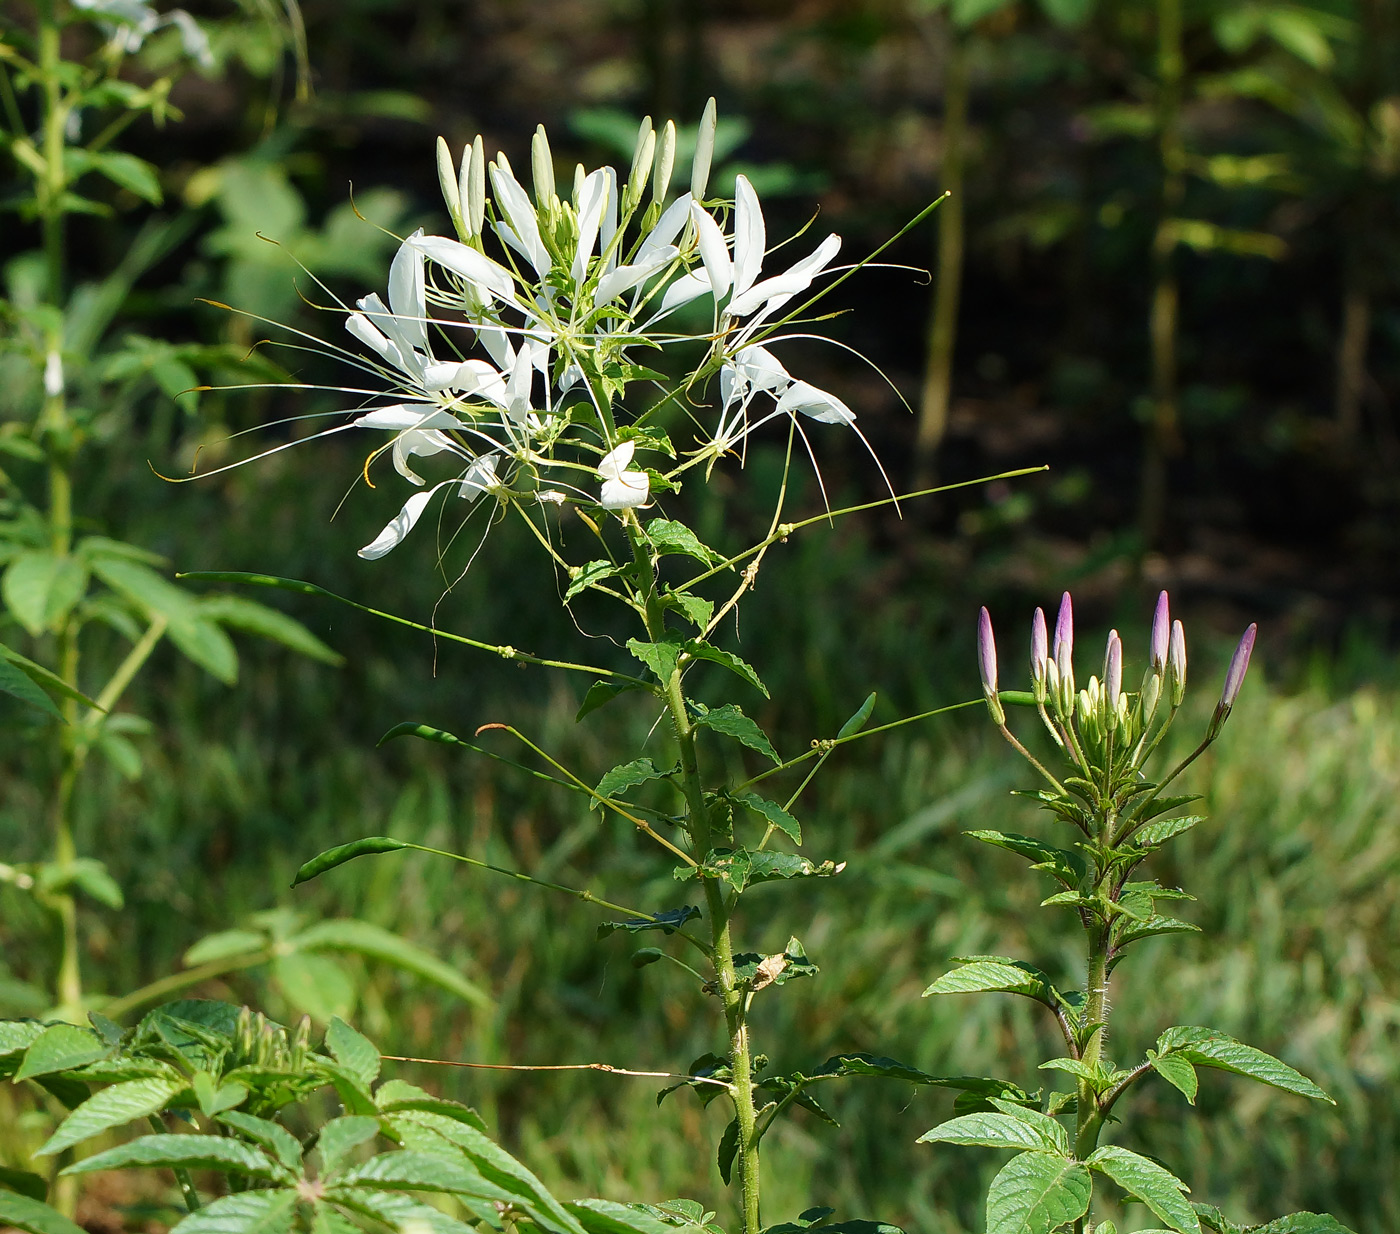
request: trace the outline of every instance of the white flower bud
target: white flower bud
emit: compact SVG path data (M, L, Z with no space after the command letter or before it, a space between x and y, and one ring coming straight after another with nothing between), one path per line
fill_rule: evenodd
M717 122L717 107L715 98L711 97L706 104L699 126L692 168L690 191L693 201L703 201L707 187L713 155Z
M652 198L658 204L664 202L669 189L674 166L676 142L676 130L674 122L668 120L661 136L653 169L652 188Z

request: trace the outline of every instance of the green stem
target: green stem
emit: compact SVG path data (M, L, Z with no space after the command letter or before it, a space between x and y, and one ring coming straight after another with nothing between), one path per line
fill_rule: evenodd
M752 1049L747 1025L745 992L737 987L730 923L731 908L716 877L701 877L710 918L716 993L720 999L729 1038L729 1057L738 1141L735 1162L741 1196L743 1234L760 1234L760 1165ZM687 825L694 856L701 862L710 849L711 834L694 734L682 686L683 667L678 664L662 684L679 751L682 785L688 812ZM654 643L665 640L664 611L647 542L634 515L629 510L626 525L636 567L636 584L641 594L648 636Z
M1100 1063L1107 1031L1108 1003L1108 925L1096 924L1089 929L1089 956L1082 1023L1089 1035L1080 1058L1088 1066L1095 1067ZM1075 1153L1081 1161L1094 1151L1104 1119L1105 1112L1093 1087L1087 1080L1080 1080L1078 1088L1078 1108Z
M181 1191L188 1212L193 1213L202 1207L201 1202L191 1176L187 1168L181 1167L173 1167L173 1172ZM157 1134L167 1134L167 1129L158 1115L153 1114L148 1117L148 1122Z

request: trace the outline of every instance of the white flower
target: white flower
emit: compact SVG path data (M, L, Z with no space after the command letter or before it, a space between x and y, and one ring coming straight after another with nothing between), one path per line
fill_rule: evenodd
M637 507L645 504L649 495L649 478L646 472L626 469L635 451L635 442L625 441L606 454L599 462L597 470L602 483L600 503L605 509L621 509Z
M430 489L411 495L400 511L371 543L358 550L358 555L365 560L376 560L386 555L401 543L413 529L431 500L439 489L456 484L459 496L470 501L497 486L499 482L496 475L496 454L489 454L473 459L463 476L457 479L440 482Z

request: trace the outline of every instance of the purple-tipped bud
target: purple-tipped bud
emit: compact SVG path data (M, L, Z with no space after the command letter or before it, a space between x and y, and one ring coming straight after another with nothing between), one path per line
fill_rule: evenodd
M1053 653L1062 681L1072 681L1073 627L1073 619L1071 595L1067 592L1063 595L1058 614L1055 632Z
M998 694L998 675L996 650L990 615L984 605L980 610L978 628L978 647L979 667L984 694L994 721L999 724L1004 724L1005 718Z
M1168 660L1172 686L1171 694L1173 708L1181 705L1185 689L1187 664L1184 628L1179 619L1172 623Z
M1243 635L1231 660L1226 675L1220 703L1220 710L1227 712L1232 708L1240 692L1248 667L1257 632L1257 624L1252 622Z
M1104 677L1107 707L1116 708L1122 685L1122 643L1117 630L1111 630L1108 637L1106 651Z
M1164 589L1159 595L1152 625L1150 647L1150 664L1154 671L1161 672L1165 667L1169 651L1170 625L1168 594Z
M1037 607L1033 618L1031 640L1030 667L1033 681L1038 685L1045 681L1048 663L1048 644L1047 625L1043 609Z

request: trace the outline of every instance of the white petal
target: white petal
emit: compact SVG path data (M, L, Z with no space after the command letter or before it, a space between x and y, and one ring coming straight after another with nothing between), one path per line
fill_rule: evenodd
M552 260L540 236L535 209L526 192L509 171L495 165L491 170L491 179L497 201L505 216L505 224L502 230L502 237L513 244L531 263L542 279L552 268Z
M702 261L717 302L730 290L733 277L733 268L723 233L710 215L696 204L692 203L691 215L696 227Z
M617 230L617 208L618 198L616 172L612 167L602 168L607 184L607 192L604 211L600 226L599 241L601 251L607 251ZM607 267L610 271L619 261L619 246L608 255Z
M620 509L637 507L645 504L649 495L649 477L646 472L636 471L624 471L616 479L606 479L601 488L600 503L605 509Z
M595 307L606 303L643 282L663 268L679 255L679 250L672 245L653 251L646 263L640 262L621 266L600 280L594 296Z
M641 264L647 262L653 253L671 246L680 232L689 215L690 196L687 192L675 202L660 216L656 225L643 241L637 252L636 263Z
M833 260L840 248L841 238L834 234L827 237L816 251L783 273L758 283L742 294L735 297L725 310L732 316L744 316L777 298L786 298L805 290L820 271Z
M470 501L497 484L498 478L496 473L497 455L493 453L478 457L472 462L459 483L458 495Z
M360 549L357 555L367 560L375 560L384 556L403 541L419 520L427 504L439 486L410 496L399 513L370 544Z
M818 421L828 423L853 424L856 418L854 413L838 398L803 381L795 381L778 402L777 411L788 413L799 412Z
M346 320L346 328L349 333L374 351L384 360L402 371L407 371L403 358L398 348L362 313L353 313Z
M579 237L571 274L575 284L581 283L585 277L606 204L610 185L603 170L598 170L585 177L579 199L579 210L578 223Z
M395 431L422 429L461 429L466 427L464 422L433 404L398 404L373 410L357 418L352 424L357 427Z
M739 297L753 286L761 267L766 245L766 230L760 205L756 194L746 177L739 174L736 178L736 197L734 231L734 295Z
M391 264L388 287L390 306L413 346L427 352L425 281L422 251L412 246L412 240L422 236L424 232L420 229L400 246Z
M658 317L711 292L712 288L709 280L702 271L692 271L672 283L663 296Z
M474 287L504 301L518 306L515 281L510 271L475 249L451 239L435 236L410 237L406 243L421 251L431 260L464 278Z
M377 293L371 293L356 302L366 317L389 338L398 354L398 361L392 361L407 375L417 380L421 375L427 357L415 348L414 326L421 332L422 321L401 320L385 306Z
M744 348L736 355L733 362L738 377L754 390L776 392L787 388L792 380L782 363L766 348L756 345Z
M606 480L615 480L619 478L632 459L635 452L635 442L629 440L621 443L602 458L597 467L599 476Z
M423 431L415 429L403 432L394 440L392 454L393 465L398 473L415 485L420 486L425 482L410 467L408 459L413 456L430 456L446 451L454 451L458 449L451 440L436 430Z

